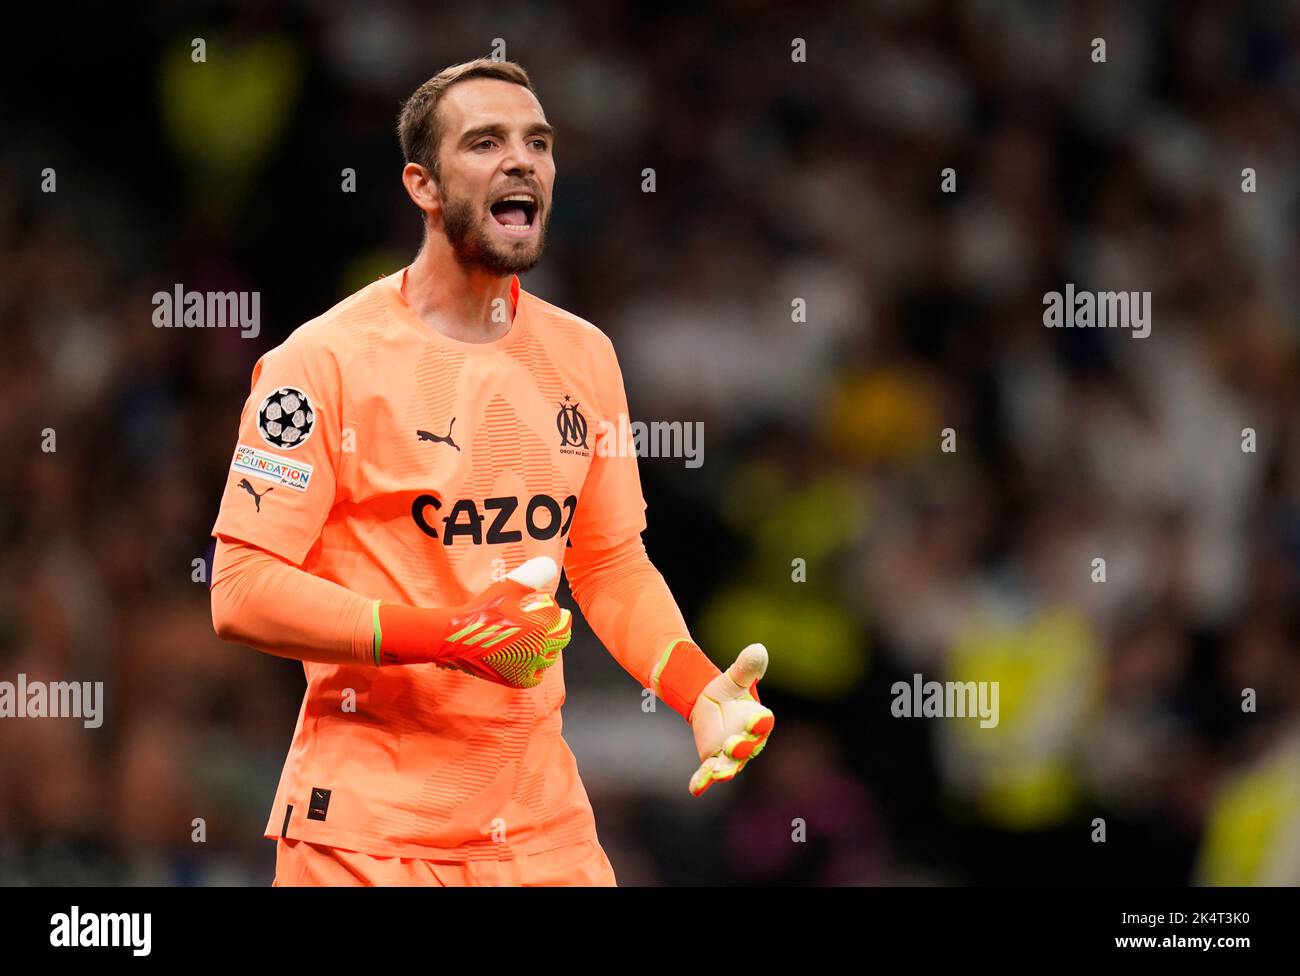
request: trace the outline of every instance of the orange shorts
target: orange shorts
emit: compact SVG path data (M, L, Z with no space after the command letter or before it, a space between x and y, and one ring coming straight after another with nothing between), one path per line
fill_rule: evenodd
M507 860L483 860L452 862L422 859L377 856L295 840L276 838L275 886L617 886L610 861L598 843L590 841Z

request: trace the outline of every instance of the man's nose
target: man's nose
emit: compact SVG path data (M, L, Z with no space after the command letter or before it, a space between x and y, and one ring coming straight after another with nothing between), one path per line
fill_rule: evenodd
M525 144L521 141L513 141L509 144L509 148L502 161L502 167L505 172L512 173L532 173L536 167L529 155Z

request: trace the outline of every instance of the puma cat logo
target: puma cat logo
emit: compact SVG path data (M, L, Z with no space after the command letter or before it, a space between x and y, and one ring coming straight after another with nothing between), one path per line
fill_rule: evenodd
M261 497L273 490L273 487L268 487L264 492L259 495L247 479L241 479L237 486L248 492L254 498L256 511L260 513L260 505Z
M459 452L461 449L452 438L452 430L456 418L452 417L450 423L447 435L443 436L436 435L424 430L416 430L417 438L421 441L439 442L448 444L453 447Z

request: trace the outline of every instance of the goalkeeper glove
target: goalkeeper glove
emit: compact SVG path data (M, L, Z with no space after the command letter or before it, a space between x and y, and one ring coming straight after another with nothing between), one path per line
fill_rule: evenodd
M732 780L764 747L774 724L774 713L757 701L757 682L764 675L768 662L768 654L763 644L752 644L743 649L729 669L711 680L700 693L691 711L689 719L693 729L698 753L702 763L690 780L688 788L692 795L701 796L715 782Z
M374 652L376 665L431 663L515 688L529 688L541 683L544 671L554 665L571 638L571 611L559 607L547 592L535 592L549 584L558 574L557 564L550 557L538 557L523 563L502 580L460 606L446 609L428 609L374 602Z

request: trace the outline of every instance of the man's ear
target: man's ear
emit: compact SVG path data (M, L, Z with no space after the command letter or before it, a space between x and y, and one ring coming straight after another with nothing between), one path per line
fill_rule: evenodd
M429 211L440 209L442 204L440 190L428 169L417 163L409 162L403 167L402 181L410 199L427 215Z

